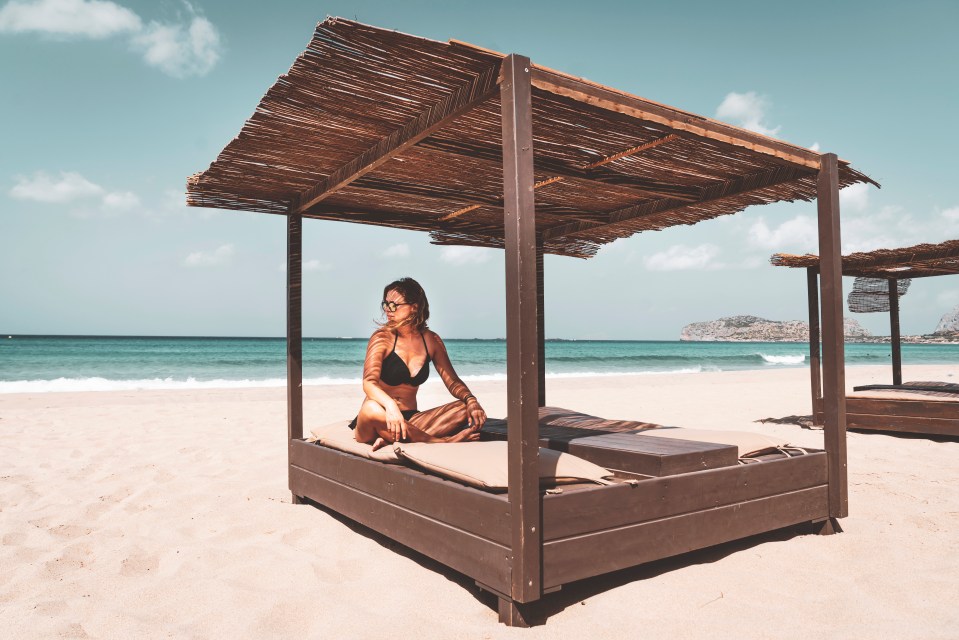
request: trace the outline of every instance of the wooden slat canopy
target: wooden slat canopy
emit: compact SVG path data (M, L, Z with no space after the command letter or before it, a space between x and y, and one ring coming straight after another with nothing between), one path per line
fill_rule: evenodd
M433 243L504 247L501 110L498 83L504 56L466 43L433 41L331 17L318 25L307 48L261 100L255 112L207 170L189 177L187 189L189 205L329 219L431 232ZM604 244L639 232L695 222L737 212L752 204L815 199L821 156L816 152L540 67L532 65L536 229L547 253L589 258ZM839 187L872 180L840 160Z
M851 253L842 257L842 275L851 276L901 280L901 279L959 274L959 240L951 240L936 244L920 244L909 247L894 249L880 249L868 252ZM802 255L775 254L770 259L771 265L798 268L819 268L819 257L811 254Z

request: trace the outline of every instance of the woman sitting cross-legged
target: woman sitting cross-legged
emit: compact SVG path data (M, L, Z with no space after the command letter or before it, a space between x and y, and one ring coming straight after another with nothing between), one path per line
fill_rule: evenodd
M429 305L423 288L412 278L403 278L385 286L382 305L387 321L370 337L363 372L363 387L366 397L357 416L351 424L358 442L372 443L374 450L392 442L456 442L477 440L487 417L476 398L455 372L441 338L427 327ZM421 412L417 407L417 389L428 378L430 361L456 401Z

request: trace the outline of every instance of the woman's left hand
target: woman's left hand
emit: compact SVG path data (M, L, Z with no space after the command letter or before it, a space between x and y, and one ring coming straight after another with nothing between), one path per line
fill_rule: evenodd
M478 402L475 397L471 397L466 403L466 407L468 419L468 425L473 431L477 431L481 430L487 418L486 413Z

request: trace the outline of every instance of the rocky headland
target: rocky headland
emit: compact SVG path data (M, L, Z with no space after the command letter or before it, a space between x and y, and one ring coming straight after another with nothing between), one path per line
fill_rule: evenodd
M716 320L692 323L683 327L680 336L680 341L772 342L808 342L809 338L808 322L802 321L779 321L766 319L755 316L743 315L721 318ZM940 322L935 333L923 335L903 335L900 340L904 343L959 343L959 307L945 316ZM853 318L844 318L844 331L846 342L853 343L888 343L891 337L873 335L865 329Z

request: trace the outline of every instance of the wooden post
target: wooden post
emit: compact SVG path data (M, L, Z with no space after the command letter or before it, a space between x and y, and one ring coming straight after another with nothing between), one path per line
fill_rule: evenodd
M303 437L302 359L302 215L290 212L287 216L287 370L288 382L287 386L288 416L288 451L291 451L292 441ZM299 504L303 500L293 493L292 500L294 504Z
M546 406L546 395L545 372L546 365L545 346L544 263L544 242L541 234L537 234L536 245L536 275L537 297L537 322L538 344L538 407Z
M898 280L891 277L888 281L889 294L890 333L892 360L893 385L902 385L901 343L899 309Z
M834 154L823 154L819 173L817 198L819 241L823 350L822 358L823 377L824 438L828 461L829 503L829 514L833 519L848 516L847 456L846 445L846 408L844 362L844 340L838 168L838 157Z
M502 66L501 96L503 147L507 357L508 493L512 531L511 542L511 597L514 604L532 602L542 597L542 536L538 465L538 361L536 259L530 63L528 58L514 54L506 57Z
M807 271L807 282L809 329L810 365L810 373L812 408L814 424L822 409L822 396L820 346L821 337L820 331L819 293L818 272L816 268L810 267Z

